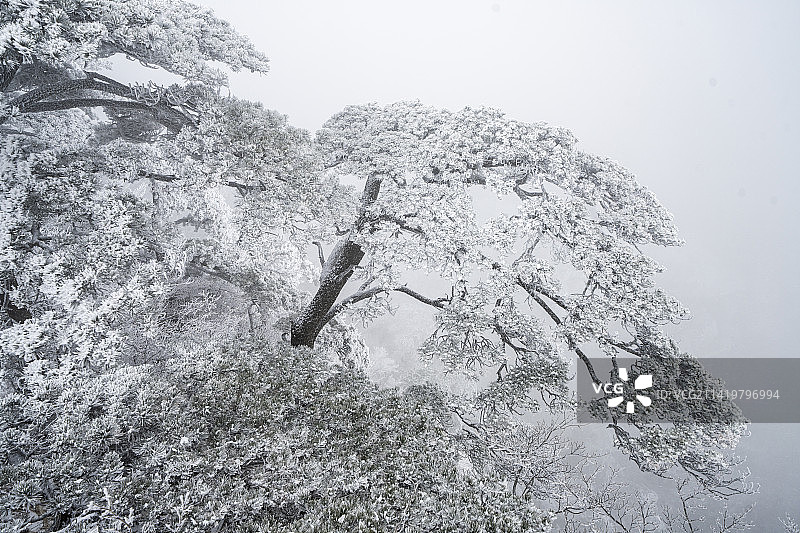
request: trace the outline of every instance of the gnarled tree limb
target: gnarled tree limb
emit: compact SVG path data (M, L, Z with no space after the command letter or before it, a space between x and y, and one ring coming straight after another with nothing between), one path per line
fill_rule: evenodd
M85 78L64 81L37 88L15 98L8 103L8 107L22 113L31 113L76 108L102 106L132 109L150 112L157 121L176 132L186 125L194 125L193 121L183 113L170 106L160 102L153 105L149 105L136 99L131 88L108 77L92 72L87 72ZM48 100L54 97L64 97L72 93L94 91L110 94L127 100L90 97L77 97ZM7 121L9 116L0 117L0 125ZM0 75L5 75L4 69Z

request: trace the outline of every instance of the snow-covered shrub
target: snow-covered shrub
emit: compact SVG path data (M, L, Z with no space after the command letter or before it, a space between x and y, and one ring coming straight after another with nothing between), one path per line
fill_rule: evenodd
M415 386L405 391L377 389L357 369L331 364L310 349L295 349L278 341L249 339L233 343L224 348L150 365L119 367L99 375L51 376L35 395L15 394L2 398L0 456L1 529L5 531L232 531L546 531L550 519L529 503L510 494L498 480L457 469L459 453L449 425L449 413L441 393L431 386Z

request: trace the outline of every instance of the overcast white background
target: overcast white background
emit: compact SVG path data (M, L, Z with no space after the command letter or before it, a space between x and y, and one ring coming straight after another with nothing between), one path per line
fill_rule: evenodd
M673 331L682 348L698 356L800 357L797 347L800 240L797 236L800 146L800 2L668 1L657 2L411 1L264 2L203 0L271 58L271 72L265 76L239 74L232 77L232 92L287 114L292 124L316 131L328 117L349 104L417 99L427 104L456 110L467 105L499 107L513 118L529 122L544 121L573 130L583 150L609 156L630 168L674 214L686 246L654 252L667 269L658 281L692 310L694 318ZM800 429L795 425L755 425L752 437L740 447L750 458L754 476L763 483L756 520L770 531L779 527L775 517L788 511L800 515L799 465ZM425 330L396 331L396 324L412 325L413 311L375 328L368 336L381 354L411 349L409 340L424 338Z

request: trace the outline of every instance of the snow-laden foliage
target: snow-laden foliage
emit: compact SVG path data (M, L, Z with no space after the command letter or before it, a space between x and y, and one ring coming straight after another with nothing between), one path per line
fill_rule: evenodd
M246 69L259 72L268 71L268 59L255 49L249 41L235 32L228 23L215 17L210 10L179 0L168 1L150 0L80 0L67 2L54 0L1 0L0 5L0 51L4 65L39 61L83 70L101 59L120 53L148 65L155 65L190 79L216 85L226 82L226 75L208 62L220 62L235 70Z
M242 339L231 346L173 359L159 366L122 367L99 376L83 371L41 388L33 384L29 394L14 394L3 397L3 465L0 469L0 489L3 493L4 530L24 530L23 524L40 521L41 530L102 531L346 531L539 532L549 530L549 517L525 499L512 496L493 475L467 475L458 468L459 457L444 397L433 385L413 387L403 392L377 389L360 373L325 362L317 352L274 345L264 340Z
M170 234L150 224L151 207L117 185L101 186L101 176L83 171L80 162L70 161L72 154L68 150L54 151L25 139L11 137L4 142L0 186L4 196L3 225L2 279L7 303L32 315L28 320L10 322L1 332L4 375L17 367L11 361L38 362L39 366L57 365L65 371L89 365L102 366L114 364L122 354L124 341L116 326L141 310L147 301L164 293L166 280L177 265L168 258L176 256L168 250Z

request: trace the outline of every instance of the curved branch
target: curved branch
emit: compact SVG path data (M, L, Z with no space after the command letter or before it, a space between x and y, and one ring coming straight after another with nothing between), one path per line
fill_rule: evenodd
M87 72L85 78L63 81L34 89L13 99L8 105L11 107L17 107L21 112L25 112L28 106L33 103L55 96L77 91L92 90L108 93L127 98L131 97L130 89L122 84L104 76L91 72Z
M325 315L323 319L323 325L328 323L331 320L347 306L365 300L383 292L388 292L388 289L380 287L375 287L367 290L357 292L334 305L330 309Z
M426 304L440 309L444 308L444 304L449 300L446 298L441 298L435 299L428 298L410 289L405 286L401 286L394 289L395 291L404 293L416 299L421 302Z
M88 71L85 78L74 80L68 80L35 89L15 98L8 103L9 108L16 109L21 113L28 113L59 110L73 108L103 106L132 109L151 112L154 118L172 130L178 132L183 125L195 125L191 119L179 111L168 105L160 103L149 105L136 100L131 88L103 75ZM78 91L98 91L129 99L124 101L120 100L101 98L76 98L51 101L42 101L55 96L61 96ZM0 124L6 122L9 117L0 117Z
M179 113L175 112L171 113L172 117L166 117L164 110L149 106L140 102L110 99L100 98L75 98L62 100L31 103L25 107L24 113L32 113L91 107L97 107L99 106L120 109L131 109L148 112L158 121L173 131L177 131L184 125L190 124L182 118L179 118Z
M443 308L448 299L444 298L432 299L424 296L417 292L410 289L405 286L401 286L393 289L389 289L381 287L375 287L357 292L334 305L325 315L323 325L327 323L331 320L347 306L367 299L381 293L394 291L406 294L421 302L439 309Z
M519 184L516 184L513 189L513 190L518 197L523 200L533 197L540 197L544 196L544 193L540 191L533 192L524 190Z

